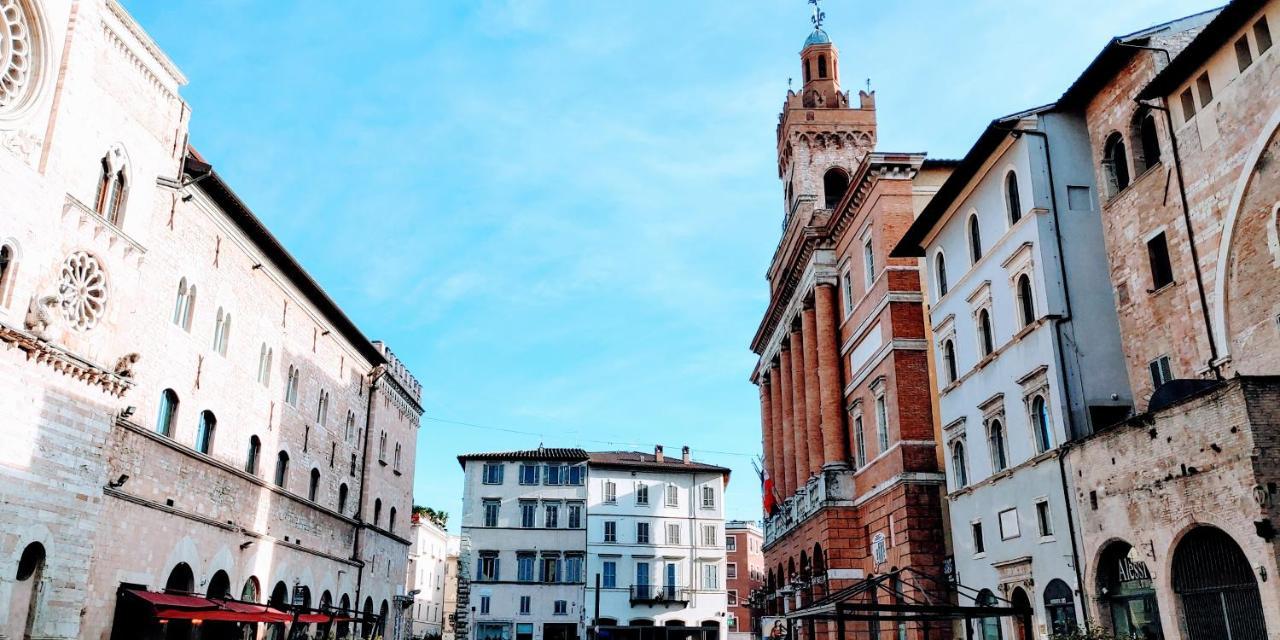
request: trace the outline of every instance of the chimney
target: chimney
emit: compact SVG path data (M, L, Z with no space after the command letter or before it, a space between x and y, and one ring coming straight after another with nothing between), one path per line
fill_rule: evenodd
M664 453L662 445L655 445L654 452L655 461L659 463L664 462Z
M682 463L687 464L690 462L690 448L687 446L682 446Z

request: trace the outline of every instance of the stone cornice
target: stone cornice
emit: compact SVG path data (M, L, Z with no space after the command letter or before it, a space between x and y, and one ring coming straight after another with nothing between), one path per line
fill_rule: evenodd
M132 380L80 356L58 345L38 337L31 333L0 323L0 341L25 352L28 360L49 366L56 371L91 386L98 386L104 391L118 398L122 396L135 385Z
M811 256L819 249L834 251L836 240L855 220L879 179L913 179L924 159L924 154L892 154L875 152L867 155L858 167L850 187L834 210L835 214L822 226L810 226L796 231L804 236L799 239L795 248L774 259L784 265L778 272L782 279L752 342L751 349L767 361L765 350L776 340L776 331L784 318L788 317L798 291L808 292L801 287ZM784 233L784 242L779 245L779 252L786 248Z

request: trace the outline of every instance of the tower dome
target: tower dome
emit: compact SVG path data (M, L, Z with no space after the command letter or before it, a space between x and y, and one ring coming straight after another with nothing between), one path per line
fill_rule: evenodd
M820 28L817 28L809 35L804 44L805 47L821 44L830 44L831 40L824 30Z

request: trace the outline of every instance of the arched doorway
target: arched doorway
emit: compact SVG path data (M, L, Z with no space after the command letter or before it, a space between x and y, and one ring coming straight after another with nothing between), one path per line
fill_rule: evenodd
M8 628L23 631L22 637L31 637L40 613L40 604L42 593L42 579L46 561L46 550L40 542L32 542L25 547L20 558L10 599L10 616L18 616Z
M1015 616L1012 620L1014 640L1030 640L1034 637L1033 630L1032 616L1029 614L1025 616ZM1029 597L1024 589L1020 587L1015 587L1010 594L1010 603L1013 607L1030 611L1031 609L1031 602Z
M1048 584L1045 589L1043 598L1048 628L1052 635L1063 635L1071 633L1077 629L1076 615L1074 603L1074 593L1067 583L1060 579L1053 579Z
M1188 533L1178 544L1174 552L1172 567L1172 586L1180 601L1182 622L1185 626L1187 640L1206 640L1224 638L1232 640L1263 640L1267 637L1259 591L1252 567L1241 549L1227 533L1214 527L1199 527Z
M368 638L372 636L374 631L374 622L371 621L373 617L374 609L373 601L371 597L366 597L363 608L364 618L365 621L362 625L361 634L363 638Z
M381 604L379 611L379 618L377 626L378 632L378 636L385 638L386 634L387 624L389 616L389 607L388 602L384 599Z
M1135 635L1150 640L1160 640L1164 637L1160 623L1159 607L1148 566L1139 553L1128 543L1119 541L1111 544L1102 554L1099 562L1098 581L1104 618L1109 620L1111 628L1117 636Z
M282 581L278 581L273 588L268 604L273 608L279 610L283 610L288 606L289 600L289 594L287 585ZM285 636L285 624L276 622L278 623L270 623L265 634L265 640L283 640Z
M977 637L981 640L1003 640L999 616L981 618L978 622L978 632ZM975 600L978 607L993 607L998 606L998 601L994 593L987 589L983 589L979 593Z
M260 583L256 577L250 576L243 585L239 599L244 602L259 603L261 598ZM240 623L240 636L242 640L256 640L258 633L258 624L255 622Z
M179 562L171 571L166 581L165 592L182 593L191 593L194 589L194 574L190 566L184 562ZM172 620L165 625L165 638L169 640L186 639L192 636L192 624L188 621Z

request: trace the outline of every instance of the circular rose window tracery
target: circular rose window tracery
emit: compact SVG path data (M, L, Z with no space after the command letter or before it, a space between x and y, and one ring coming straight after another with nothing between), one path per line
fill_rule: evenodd
M21 106L30 92L40 59L38 27L24 0L0 0L0 110L8 111Z
M105 273L97 259L87 252L79 251L70 255L63 264L60 278L59 295L64 316L71 327L81 331L89 329L96 325L104 313L107 296L107 283Z

